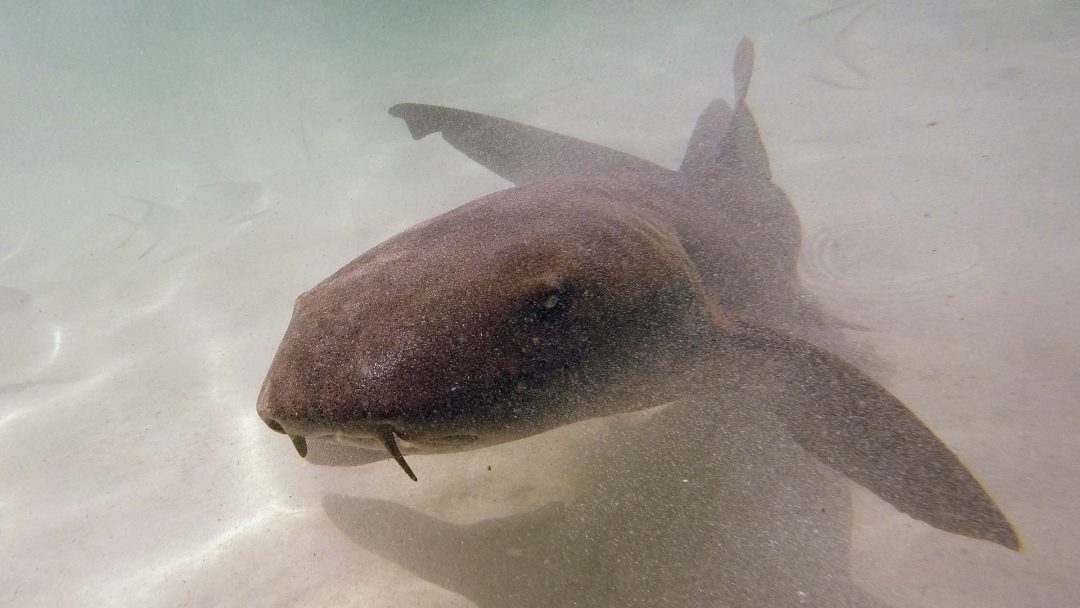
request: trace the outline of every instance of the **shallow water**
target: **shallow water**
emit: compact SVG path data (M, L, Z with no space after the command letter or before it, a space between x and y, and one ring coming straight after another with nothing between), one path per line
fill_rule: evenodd
M664 584L708 587L713 562L737 564L714 576L762 589L774 584L768 551L704 548L701 530L736 510L699 486L681 504L650 499L683 491L675 469L648 469L649 453L630 448L675 441L649 427L668 412L588 423L477 452L410 458L422 481L413 484L389 461L356 468L312 467L255 417L255 397L298 294L380 240L424 219L507 184L433 137L416 143L386 109L402 100L437 103L504 116L611 146L674 167L698 113L713 96L731 97L730 61L742 35L755 39L757 62L750 97L776 176L800 212L804 228L803 275L808 286L878 354L873 372L965 460L1014 523L1025 544L1021 554L936 530L900 514L864 490L854 489L849 569L839 548L827 555L867 594L890 606L1065 606L1080 592L1074 565L1080 557L1079 409L1078 227L1075 108L1080 101L1080 10L1071 3L784 3L751 9L710 2L550 4L532 8L441 8L391 3L354 8L245 5L6 7L0 14L0 62L8 84L0 113L0 603L23 606L132 605L492 606L622 602L615 591L583 591L581 578L639 592L636 603L678 605L692 595ZM674 521L657 543L619 535L620 525Z

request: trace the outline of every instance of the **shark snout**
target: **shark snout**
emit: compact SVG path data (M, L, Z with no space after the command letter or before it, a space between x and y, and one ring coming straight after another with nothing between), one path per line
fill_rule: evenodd
M274 432L288 436L297 452L304 459L308 453L308 441L328 440L366 449L384 450L412 480L417 481L416 476L404 458L403 451L414 454L444 451L477 444L481 438L472 430L462 431L458 429L435 428L418 420L402 416L398 408L368 406L354 410L348 420L344 421L332 411L298 404L311 404L306 395L297 395L288 382L274 382L278 379L272 372L263 383L257 402L257 414L264 424Z
M272 430L278 433L287 434L283 426L273 418L261 417L264 423Z
M375 422L362 431L352 435L353 439L363 438L377 440L382 446L412 480L417 482L417 477L405 460L398 443L398 434L391 424L383 422ZM297 452L303 458L307 457L307 437L331 437L339 435L334 432L313 432L309 429L302 432L297 429L292 429L288 421L284 422L266 411L261 401L257 412L261 419L271 430L288 436Z
M295 426L290 421L284 420L280 413L275 411L271 397L271 377L268 375L261 388L257 404L257 412L261 420L272 430L278 433L288 435L299 455L304 459L307 455L307 445L305 433L287 427Z

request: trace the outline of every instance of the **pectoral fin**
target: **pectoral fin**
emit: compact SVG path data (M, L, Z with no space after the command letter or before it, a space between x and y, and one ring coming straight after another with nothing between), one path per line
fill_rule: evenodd
M942 530L997 543L1017 551L1021 543L1011 525L980 484L952 452L902 402L849 363L805 341L773 330L756 328L743 331L734 339L735 349L745 356L756 357L769 377L779 379L778 394L770 395L776 412L798 444L820 460L881 497L901 511Z
M521 185L542 179L557 178L562 180L595 177L599 175L623 173L669 175L673 172L640 158L581 140L512 121L458 109L423 104L403 103L390 108L391 115L405 120L414 140L440 131L446 141L470 158L516 185Z

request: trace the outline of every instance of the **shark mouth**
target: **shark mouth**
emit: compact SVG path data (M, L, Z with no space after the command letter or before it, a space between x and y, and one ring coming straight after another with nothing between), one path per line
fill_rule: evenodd
M373 429L374 437L379 440L390 455L413 481L418 481L417 477L405 460L397 442L397 438L392 427L388 425L379 425ZM287 434L301 458L306 458L308 451L306 438L301 435Z
M316 438L333 439L359 448L378 450L385 449L390 456L414 482L419 480L405 459L401 447L422 453L436 453L466 449L483 445L478 435L468 434L453 434L435 438L427 437L422 439L414 438L405 439L389 424L378 424L366 432L355 434L333 433L317 434ZM277 421L270 419L263 420L274 431L288 436L297 452L302 458L306 458L308 454L307 436L290 433Z

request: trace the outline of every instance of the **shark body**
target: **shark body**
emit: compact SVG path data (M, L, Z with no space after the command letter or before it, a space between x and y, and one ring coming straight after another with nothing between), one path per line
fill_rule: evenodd
M687 399L716 403L713 415L739 421L741 403L724 397L757 384L769 387L753 405L778 422L802 449L906 513L941 529L1019 549L1019 540L1010 523L966 467L902 402L827 346L838 337L837 326L801 287L796 269L800 245L799 219L787 196L772 182L768 158L746 100L754 49L745 39L735 53L735 104L714 100L699 118L680 169L673 171L621 152L515 122L451 108L405 103L391 108L417 139L437 132L461 152L515 184L404 231L367 252L298 298L292 320L260 392L258 414L274 430L289 435L302 457L311 445L343 447L366 455L355 462L393 458L415 480L404 456L471 449L526 437L576 421ZM753 427L715 441L754 441Z

